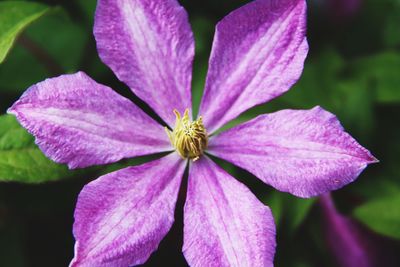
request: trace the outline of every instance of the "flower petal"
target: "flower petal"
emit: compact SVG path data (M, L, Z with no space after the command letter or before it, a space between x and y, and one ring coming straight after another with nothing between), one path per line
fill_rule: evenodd
M379 259L377 254L377 250L371 233L363 230L357 222L340 214L336 209L331 197L328 193L320 198L320 203L322 208L324 232L330 250L338 264L343 267L363 267L386 266L386 264L382 264L383 258Z
M205 125L210 133L214 131L244 111L254 106L268 101L287 91L298 79L303 69L303 64L308 51L308 45L305 37L306 21L306 4L304 0L285 0L281 1L267 0L256 0L232 12L217 25L209 66L204 95L202 101L199 114L203 116Z
M193 163L190 170L187 198L184 210L184 238L183 253L190 266L255 266L273 266L273 261L275 250L275 226L270 209L262 204L247 188L220 168L204 155L200 160Z
M344 130L335 116L319 107L308 110L285 110L266 115L262 115L248 122L221 133L210 140L209 152L249 171L266 183L281 191L288 192L300 197L310 197L337 189L353 181L368 164L376 161L369 151L362 147L348 134Z
M82 72L66 75L46 80L30 87L22 96L7 112L15 114L20 123L32 134L36 137L36 142L45 154L53 160L60 163L67 163L70 168L85 167L96 164L102 164L114 162L124 158L161 152L171 150L168 138L162 126L153 120L130 101L119 95L106 86L98 84Z
M75 257L69 266L94 266L98 267L113 266L130 266L144 263L157 248L160 242L170 229L174 220L174 210L181 180L187 162L182 160L174 153L161 159L138 166L129 167L103 176L85 186L79 196L75 212L75 221L73 231L76 240L75 251Z
M175 121L174 108L183 113L186 108L191 109L191 93L190 89L191 81L192 64L194 53L194 42L186 11L176 0L99 0L96 11L94 29L94 33L97 43L98 52L103 62L111 68L119 79L128 85L134 93L152 107L164 121L173 127Z

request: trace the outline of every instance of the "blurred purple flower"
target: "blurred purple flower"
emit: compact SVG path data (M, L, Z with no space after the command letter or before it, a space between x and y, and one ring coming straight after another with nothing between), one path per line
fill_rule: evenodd
M360 9L362 4L362 0L330 0L329 6L332 10L333 15L337 17L349 17L355 14Z
M360 9L362 5L362 0L328 0L328 9L330 10L330 14L335 18L338 20L351 17L352 16L356 14Z
M174 0L99 0L96 10L94 32L100 57L131 90L154 109L173 131L167 131L132 103L105 86L97 83L81 72L49 79L32 86L9 110L36 138L36 142L49 158L73 168L110 163L129 157L176 150L181 157L174 153L146 164L126 168L103 176L85 186L77 202L73 232L76 239L75 254L70 266L129 266L144 263L170 229L174 219L174 210L183 173L189 158L189 177L186 203L184 210L184 255L190 266L272 266L275 250L275 227L271 213L247 188L216 165L204 152L217 156L249 171L266 183L280 190L302 197L311 197L339 188L354 180L367 165L375 161L374 157L345 132L335 116L319 107L308 110L285 110L259 117L219 134L214 134L216 130L249 108L268 101L286 92L299 78L308 49L306 38L306 4L304 0L256 0L232 12L217 25L200 112L203 116L191 123L191 76L194 51L194 40L185 10Z
M321 207L322 207L325 234L328 245L332 254L340 267L367 267L390 266L388 265L384 265L382 260L379 260L377 246L373 241L374 237L364 229L355 221L342 215L337 211L330 195L326 194L320 198Z

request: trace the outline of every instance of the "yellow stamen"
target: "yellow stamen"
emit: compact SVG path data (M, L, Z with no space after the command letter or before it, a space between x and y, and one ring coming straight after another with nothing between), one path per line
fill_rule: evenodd
M191 122L189 118L189 111L190 110L186 109L182 118L181 115L177 110L173 110L176 116L176 122L175 127L173 131L169 131L167 127L164 127L168 135L172 145L175 147L179 155L183 158L189 158L194 161L198 160L203 153L207 146L208 140L207 133L202 121L201 115L198 120Z

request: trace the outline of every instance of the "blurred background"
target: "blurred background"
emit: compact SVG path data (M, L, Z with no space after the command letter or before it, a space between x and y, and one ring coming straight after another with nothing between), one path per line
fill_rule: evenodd
M348 132L379 159L380 163L369 166L355 182L325 198L301 199L278 191L264 184L252 175L221 160L215 160L245 184L267 205L272 209L277 227L277 252L274 265L279 267L344 266L400 266L400 40L400 0L308 0L308 35L310 50L301 80L284 96L250 110L229 125L234 125L260 114L288 108L305 109L318 105L336 114ZM73 255L74 240L72 235L73 213L78 193L85 184L102 174L127 166L149 161L152 157L121 161L115 164L68 172L66 166L56 164L45 158L33 142L33 138L22 129L12 116L5 115L7 109L29 86L46 78L83 70L99 83L106 84L153 114L145 105L130 92L98 58L92 30L96 0L25 1L0 1L0 240L0 267L46 266L67 266ZM196 46L193 85L194 110L196 111L201 97L215 25L224 15L249 1L229 0L180 0L181 4L188 10L190 21L195 34ZM145 266L187 266L181 252L182 242L182 211L186 190L185 185L180 193L174 226Z

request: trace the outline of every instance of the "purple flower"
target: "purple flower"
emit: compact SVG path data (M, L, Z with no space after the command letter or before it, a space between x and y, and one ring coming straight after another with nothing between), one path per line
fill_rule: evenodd
M334 18L338 20L345 19L351 17L357 13L360 9L362 5L363 0L329 0L327 4L327 7L330 11L330 15L334 17Z
M344 267L352 267L356 266L361 267L389 266L388 263L383 264L383 260L388 258L387 257L381 258L378 255L377 247L375 242L377 238L363 228L356 221L342 215L337 211L330 195L328 194L321 197L320 202L322 209L326 240L331 252L339 266Z
M256 0L232 12L217 24L203 99L200 108L201 117L191 122L191 76L194 51L194 41L185 10L174 0L99 0L96 11L94 32L100 57L133 92L148 104L173 130L166 130L133 104L107 87L97 83L81 72L46 80L31 87L9 110L36 138L36 142L49 158L74 168L114 162L124 158L169 151L177 151L160 159L139 166L129 167L103 176L85 186L77 202L73 232L76 239L75 254L71 266L126 266L144 263L173 225L175 204L185 167L189 161L189 172L187 196L184 212L184 255L190 266L272 266L275 249L275 225L269 208L265 206L243 185L215 164L204 152L225 159L252 173L266 183L280 190L302 197L311 197L339 188L354 180L367 165L375 161L374 157L345 132L335 116L319 107L308 110L285 110L259 117L219 134L214 134L216 130L249 108L268 101L286 92L299 78L308 49L305 33L306 27L306 4L304 0Z

